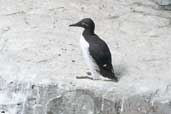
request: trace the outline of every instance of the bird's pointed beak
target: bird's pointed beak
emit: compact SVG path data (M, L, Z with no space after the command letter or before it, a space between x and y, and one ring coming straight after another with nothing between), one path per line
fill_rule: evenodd
M69 25L71 27L80 27L80 22L77 23Z

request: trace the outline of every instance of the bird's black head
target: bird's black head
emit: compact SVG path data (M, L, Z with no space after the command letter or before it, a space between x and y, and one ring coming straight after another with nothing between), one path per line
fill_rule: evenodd
M85 29L85 30L89 30L93 32L94 32L95 26L95 25L92 19L90 18L85 18L83 19L77 23L69 25L72 27L75 27L73 26L77 27L81 27Z

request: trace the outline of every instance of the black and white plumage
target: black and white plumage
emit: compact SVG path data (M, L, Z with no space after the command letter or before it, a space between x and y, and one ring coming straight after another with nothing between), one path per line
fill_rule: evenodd
M84 31L80 40L80 44L82 49L85 60L89 67L92 71L94 77L92 78L97 79L99 79L99 75L100 73L103 77L111 79L115 81L118 81L117 77L115 76L112 64L112 60L110 51L106 43L101 39L94 33L95 27L95 25L92 19L88 18L84 18L86 19L83 19L79 22L75 24L69 25L72 26L80 27L84 28Z

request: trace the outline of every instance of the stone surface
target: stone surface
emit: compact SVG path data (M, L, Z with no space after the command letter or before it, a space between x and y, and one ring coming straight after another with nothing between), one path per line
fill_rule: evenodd
M157 0L68 0L0 0L0 114L7 114L170 114L171 110L171 32L171 11L167 10L163 10L161 6ZM114 68L116 75L120 78L118 83L110 81L83 79L77 79L76 76L91 76L84 62L79 45L79 39L82 29L68 27L69 24L76 22L85 17L90 17L96 22L96 33L107 42L111 50Z
M171 10L171 0L156 0L156 2L160 5L161 9L167 10Z
M25 84L20 82L18 83L10 83L9 86L11 86L11 90L14 90L14 92L8 91L9 94L6 95L7 98L9 98L11 93L17 95L13 95L13 98L11 98L12 102L5 102L0 104L1 113L10 114L69 114L67 113L74 114L170 114L171 110L171 106L170 101L168 102L154 101L154 99L160 94L156 93L155 94L149 93L145 93L137 95L134 95L127 98L121 94L120 95L116 95L116 93L108 93L107 97L104 96L104 93L99 95L97 91L93 91L90 89L77 89L73 87L70 91L56 92L60 89L58 85L52 84L54 85L40 85L34 86L30 84ZM25 93L19 89L17 90L16 91L16 86L26 88ZM26 95L19 99L19 93L20 94ZM15 100L15 98L18 98L18 100ZM116 97L111 97L112 95Z
M171 0L158 0L158 3L161 5L170 5L171 4Z

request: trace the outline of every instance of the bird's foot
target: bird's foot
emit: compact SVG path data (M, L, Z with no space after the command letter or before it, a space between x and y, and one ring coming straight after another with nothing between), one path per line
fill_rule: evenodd
M92 77L84 76L76 76L76 79L88 79L93 80L93 78Z
M101 80L106 81L111 80L108 78L104 77L100 77Z
M100 78L91 78L94 80L100 80Z
M103 81L110 80L110 79L103 77L93 77L93 80L102 80Z
M96 76L95 76L91 79L96 80L101 80L100 77Z
M106 77L100 77L100 80L105 81L111 81L118 82L118 78L111 78L113 79Z

